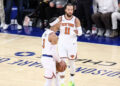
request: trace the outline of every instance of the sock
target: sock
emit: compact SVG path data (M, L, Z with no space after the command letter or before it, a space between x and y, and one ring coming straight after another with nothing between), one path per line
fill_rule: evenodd
M74 74L70 74L70 81L73 82L74 82Z
M74 82L75 69L75 64L74 60L69 60L70 68L70 81Z
M61 72L59 73L60 75L60 84L64 84L65 72Z
M46 81L45 86L51 86L52 84L52 79L46 79Z
M64 84L64 78L61 78L60 84Z
M60 82L58 81L60 80L59 73L56 74L55 82L55 86L60 86Z

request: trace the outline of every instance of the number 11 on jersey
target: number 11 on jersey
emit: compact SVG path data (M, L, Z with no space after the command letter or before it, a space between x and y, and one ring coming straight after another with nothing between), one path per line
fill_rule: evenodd
M70 28L69 27L65 27L65 34L68 34L69 36L70 32Z

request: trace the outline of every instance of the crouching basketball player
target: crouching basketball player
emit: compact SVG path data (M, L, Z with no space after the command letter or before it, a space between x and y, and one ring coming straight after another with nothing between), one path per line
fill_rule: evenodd
M58 38L56 34L54 33L57 31L55 31L57 27L57 25L54 25L49 28L51 29L48 29L43 33L42 38L42 55L41 62L43 66L44 70L45 68L45 73L44 78L45 76L46 80L45 86L51 86L52 82L52 79L55 78L55 86L60 86L59 81L59 77L57 72L56 74L56 62L59 63L59 62L61 63L62 61L59 57L57 53L57 47L56 45L58 41Z
M70 67L70 79L69 86L75 86L74 80L75 70L75 60L77 56L76 57L77 53L77 36L81 36L82 34L82 30L79 19L74 16L73 17L74 7L72 4L67 4L65 7L65 15L60 16L59 18L54 21L51 25L53 25L57 23L60 23L59 27L60 31L59 39L58 44L58 50L59 56L65 60L65 58L68 58L69 63ZM65 86L64 81L65 73L63 72L60 74L61 78L61 86Z

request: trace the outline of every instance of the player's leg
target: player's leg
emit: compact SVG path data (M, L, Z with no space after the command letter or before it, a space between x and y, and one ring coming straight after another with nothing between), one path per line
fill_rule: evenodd
M62 72L59 73L60 77L60 86L65 86L65 81L64 83L65 77L65 72L66 71ZM62 60L66 62L67 58L66 56L66 58L62 58Z
M46 79L45 85L43 86L51 86L52 84L52 79Z
M75 72L75 61L77 53L77 43L75 43L71 45L68 49L69 62L70 70L70 79L69 86L75 86L74 80Z
M60 76L58 72L56 73L55 82L55 86L60 86Z
M46 79L45 86L51 86L52 84L52 80L55 76L56 78L56 67L55 63L53 59L48 57L43 57L41 58L41 62L43 66L43 67L45 70L44 76Z
M70 72L70 77L69 86L75 86L74 80L75 72L75 60L69 60Z
M67 51L66 51L64 46L60 44L58 44L58 51L59 55L63 61L64 59L65 63L66 61L67 55L68 57ZM64 84L65 72L61 72L59 73L60 75L60 86L66 86Z

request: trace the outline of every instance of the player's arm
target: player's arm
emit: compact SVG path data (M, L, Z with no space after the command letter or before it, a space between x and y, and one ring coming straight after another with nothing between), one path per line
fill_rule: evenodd
M51 52L51 53L53 57L57 62L61 62L61 60L59 56L58 55L57 50L57 46L56 45L58 41L58 37L57 36L54 32L50 34L48 38L49 42L53 45L50 52Z
M81 36L82 34L82 30L81 26L80 21L77 17L75 20L76 28L77 29L73 31L77 34L75 35Z
M56 33L59 29L60 25L59 27L59 23L58 23L53 26L49 28Z
M62 17L61 16L57 18L54 22L50 23L50 27L51 26L57 25L57 27L60 27L60 24L62 20ZM56 31L60 30L58 29L60 28L56 28Z

